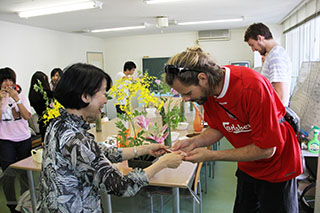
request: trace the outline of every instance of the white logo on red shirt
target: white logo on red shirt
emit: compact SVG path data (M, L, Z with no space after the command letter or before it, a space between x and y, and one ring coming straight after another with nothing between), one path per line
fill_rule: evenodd
M231 132L237 134L243 132L248 132L252 131L251 128L250 124L247 124L243 126L238 125L240 124L234 125L233 123L231 126L229 122L224 122L222 123L224 127L227 130L225 131Z

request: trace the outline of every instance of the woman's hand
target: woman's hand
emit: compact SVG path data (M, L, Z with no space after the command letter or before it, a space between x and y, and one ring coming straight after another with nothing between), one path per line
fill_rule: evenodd
M19 99L18 92L14 89L13 88L8 86L6 89L6 90L10 97L14 99L15 102L19 101Z
M156 173L165 168L177 168L182 163L183 155L182 155L178 153L168 153L170 154L165 154L165 155L159 158L160 159L150 166L144 169L145 172L148 177L149 178L153 177Z
M182 160L184 156L178 153L168 153L170 154L166 154L159 159L158 162L161 164L165 164L163 165L167 168L177 168L182 162Z
M158 157L164 154L165 153L166 153L165 149L166 149L169 147L161 144L150 143L152 144L150 144L145 146L145 147L147 150L147 154L151 155L155 157Z
M6 95L6 93L7 95L6 90L2 89L0 91L0 101L2 101L2 100Z

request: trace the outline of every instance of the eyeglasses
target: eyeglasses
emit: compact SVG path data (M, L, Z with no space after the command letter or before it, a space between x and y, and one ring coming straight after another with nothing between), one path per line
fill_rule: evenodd
M172 73L176 74L188 71L199 72L199 73L203 71L201 71L197 70L183 67L179 67L175 65L165 65L165 73Z

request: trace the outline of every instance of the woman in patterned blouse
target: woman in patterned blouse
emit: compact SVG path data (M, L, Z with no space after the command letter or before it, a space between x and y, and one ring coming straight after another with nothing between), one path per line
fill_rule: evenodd
M55 97L66 109L61 111L61 115L52 121L47 129L44 146L40 187L40 200L38 207L38 212L102 212L100 200L99 190L105 190L107 193L119 196L133 196L139 191L141 187L148 185L148 180L156 173L165 168L175 168L179 166L182 161L183 156L176 153L167 154L163 156L155 163L149 167L143 170L137 168L125 176L116 168L112 164L138 156L148 154L159 156L164 153L165 146L157 144L127 148L108 148L99 146L95 141L93 135L88 132L89 128L89 122L94 122L99 115L101 109L107 101L106 96L106 91L110 89L112 82L110 76L97 67L87 64L75 64L67 68L57 86L55 92Z

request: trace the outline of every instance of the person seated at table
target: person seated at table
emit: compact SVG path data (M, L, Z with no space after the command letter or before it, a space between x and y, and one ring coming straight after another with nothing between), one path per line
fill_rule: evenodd
M20 89L16 86L16 74L10 67L0 68L0 157L1 167L4 172L11 164L30 156L31 148L31 135L29 129L27 120L31 117L31 111L29 101L23 94L19 93ZM11 212L16 212L15 209L17 203L14 184L14 178L10 173L5 173L3 180L3 189L7 201L7 205ZM24 174L20 183L27 183L27 176ZM22 194L27 188L24 184L20 184L21 190Z
M183 156L176 153L172 153L162 156L159 160L149 167L145 169L136 168L125 176L116 168L112 164L142 155L149 154L158 156L164 153L166 146L159 144L153 144L135 147L125 148L107 148L98 144L95 140L94 136L87 131L90 129L89 122L94 122L99 115L101 109L107 102L106 93L111 87L112 81L109 75L102 70L92 65L78 63L66 68L55 90L54 97L66 108L60 110L61 115L53 120L48 126L44 143L41 177L40 178L40 202L38 206L38 212L102 212L99 191L103 190L109 194L113 194L119 196L133 196L139 191L141 187L148 185L148 180L156 173L165 168L177 168L182 161Z

